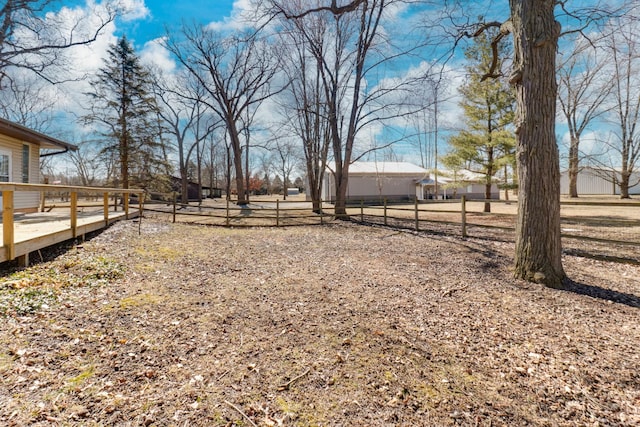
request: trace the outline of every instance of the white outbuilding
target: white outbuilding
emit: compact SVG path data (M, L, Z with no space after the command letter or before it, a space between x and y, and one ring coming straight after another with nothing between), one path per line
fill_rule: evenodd
M381 202L385 201L394 202L434 199L457 198L464 194L471 198L484 199L484 185L478 180L467 177L455 180L442 175L435 176L429 170L408 162L368 162L358 161L350 165L347 193L347 201L356 202ZM333 164L329 164L322 187L322 199L329 202L335 201L335 177L333 171ZM492 198L499 198L499 192L497 187L494 183L492 190Z
M407 201L416 199L422 200L422 187L418 183L425 179L429 178L429 170L407 162L368 162L358 161L350 165L347 193L347 201L381 201L385 199L391 201ZM335 177L333 171L334 165L330 164L325 174L322 189L322 199L331 202L335 200Z
M605 168L584 167L579 171L577 179L577 189L578 195L620 195L620 190L619 186L615 184L616 176L619 180L620 172L613 169ZM629 195L640 195L640 174L637 172L631 175L630 182L632 185L629 189ZM561 172L560 187L561 194L569 194L569 176L568 171Z

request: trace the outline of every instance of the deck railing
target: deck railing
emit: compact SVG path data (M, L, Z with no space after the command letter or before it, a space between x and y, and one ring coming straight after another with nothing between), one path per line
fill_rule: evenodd
M127 220L130 216L129 197L136 194L138 201L138 215L142 214L144 198L144 190L138 189L127 189L62 185L30 184L7 182L9 183L0 183L0 190L2 194L2 207L3 247L6 261L16 259L14 213L15 215L14 196L15 191L21 192L25 191L42 193L42 198L46 192L68 193L69 197L69 227L71 231L71 238L78 237L78 194L103 194L103 204L104 226L108 225L110 220L109 215L109 199L111 195L122 195L124 215Z

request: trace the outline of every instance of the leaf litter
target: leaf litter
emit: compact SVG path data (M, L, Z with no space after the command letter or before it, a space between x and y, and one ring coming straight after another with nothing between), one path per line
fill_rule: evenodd
M418 425L487 426L627 426L640 424L640 267L565 254L564 265L572 281L568 291L559 291L513 279L511 271L512 244L499 239L462 239L344 223L303 227L235 229L170 224L145 219L140 236L136 222L119 222L95 237L43 263L6 275L0 284L0 415L2 425L154 425L359 426ZM42 294L15 296L24 289Z

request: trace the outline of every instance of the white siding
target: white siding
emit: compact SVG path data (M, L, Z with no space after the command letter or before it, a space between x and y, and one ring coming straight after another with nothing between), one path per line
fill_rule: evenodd
M577 188L578 195L619 195L620 191L619 186L615 186L611 181L606 179L602 176L587 168L578 173ZM569 194L569 185L568 172L566 171L561 173L561 194ZM630 194L640 194L640 184L634 186L629 189ZM634 173L631 177L631 183L638 181L638 174Z
M351 199L356 199L361 198L365 199L390 198L411 198L415 197L415 181L420 177L412 176L395 176L381 175L377 176L369 175L364 176L349 176L349 185L347 197Z
M0 148L11 151L12 157L12 168L10 181L14 182L22 183L22 146L24 145L21 141L8 137L4 135L0 135ZM16 192L14 195L14 208L18 210L31 209L37 209L39 202L39 192ZM31 183L39 183L39 147L31 144L30 155L30 164L29 179Z

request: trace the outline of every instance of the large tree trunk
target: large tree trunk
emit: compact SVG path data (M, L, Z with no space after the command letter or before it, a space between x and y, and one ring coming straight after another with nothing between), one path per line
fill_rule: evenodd
M488 181L485 185L485 200L490 200L492 195L491 191L492 189L492 183ZM492 212L491 211L491 202L485 201L484 206L483 212L488 213Z
M578 153L579 139L576 137L571 137L569 152L569 166L568 170L569 186L569 196L572 198L578 198L577 183L579 169L579 151Z
M520 185L516 234L515 276L527 280L542 283L550 287L561 288L565 276L561 260L560 216L560 186L559 157L555 134L555 122L557 87L555 76L555 59L560 26L554 16L555 0L510 0L512 27L514 39L514 70L510 80L516 86L517 98L516 124L518 176Z
M624 168L621 174L621 178L619 182L620 194L620 198L623 199L629 199L630 197L629 191L630 179L630 173Z
M348 182L348 167L345 174L345 168L336 168L335 177L335 189L336 191L334 208L336 217L340 219L347 219L346 205Z
M232 118L227 118L227 126L231 143L231 147L233 151L235 172L236 176L237 204L240 205L244 205L248 204L248 200L246 196L245 185L242 163L243 162L242 153L242 144L240 140L239 134L236 128L235 123Z

